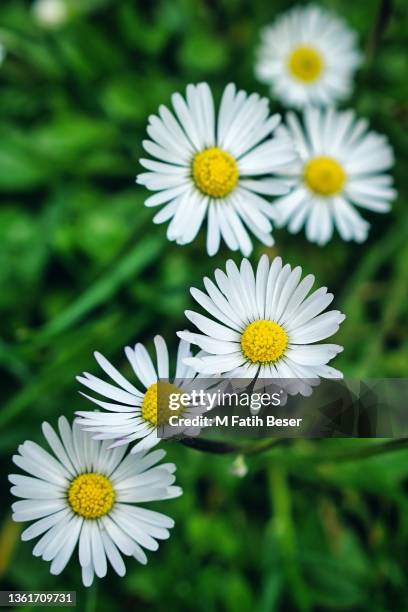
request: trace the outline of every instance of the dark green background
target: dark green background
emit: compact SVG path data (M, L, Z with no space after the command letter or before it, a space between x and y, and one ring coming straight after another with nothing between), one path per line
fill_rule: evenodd
M84 370L98 372L91 352L99 350L130 375L121 347L140 340L150 345L154 334L161 333L175 350L175 332L187 325L182 312L193 305L188 290L231 255L224 247L213 260L205 254L204 231L192 245L178 247L165 241L165 227L151 224L153 211L142 206L147 192L134 184L147 117L189 82L208 81L218 98L226 82L267 95L267 88L253 80L253 64L259 29L292 3L260 0L162 0L155 2L71 0L71 17L65 26L48 31L35 24L28 1L2 0L0 7L0 36L8 50L0 75L0 191L0 275L2 402L0 414L0 567L3 589L78 589L78 610L115 610L129 606L146 610L265 612L276 610L360 610L381 611L408 610L408 451L388 452L363 459L364 448L380 442L359 440L297 441L248 459L249 475L241 479L229 473L234 457L205 455L175 444L168 445L169 455L178 464L178 481L185 489L183 498L155 505L177 519L172 535L144 567L130 559L124 580L112 574L87 594L74 561L58 579L48 575L48 564L31 556L31 544L18 542L18 528L10 522L7 478L12 451L26 438L40 440L40 424L45 418L55 425L57 417L88 405L78 395L74 376ZM316 275L318 285L327 285L335 294L335 305L348 315L335 340L346 348L334 364L351 377L403 377L407 370L406 302L407 268L407 177L404 168L403 129L407 115L403 0L383 3L384 18L377 20L378 2L335 1L322 3L341 13L358 32L366 57L349 104L391 139L396 155L395 177L400 196L389 216L362 213L373 223L368 241L364 245L345 244L337 237L323 249L307 243L303 235L291 236L284 230L275 231L276 247L268 250L257 244L251 258L254 263L264 251Z

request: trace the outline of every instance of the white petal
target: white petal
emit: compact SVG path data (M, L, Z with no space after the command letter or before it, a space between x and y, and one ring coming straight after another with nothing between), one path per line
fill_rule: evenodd
M90 566L82 567L82 580L85 587L89 587L92 583L94 578L94 574L93 565L88 565Z
M105 530L101 530L101 535L106 555L112 567L117 574L122 577L126 574L126 568L122 558L117 548L110 537Z
M124 377L103 355L98 352L94 353L95 358L100 366L110 378L126 391L133 395L140 395L141 392Z
M202 332L212 337L227 341L235 341L239 340L239 334L234 330L213 321L207 317L193 311L186 310L185 313L186 317Z
M104 577L107 572L107 564L105 551L100 533L99 526L97 522L93 521L91 523L91 546L92 562L94 569L96 575L100 578Z
M70 534L65 543L53 560L50 569L50 573L54 575L59 575L65 568L70 559L77 544L80 530L82 525L83 521L80 517L74 517L74 518Z

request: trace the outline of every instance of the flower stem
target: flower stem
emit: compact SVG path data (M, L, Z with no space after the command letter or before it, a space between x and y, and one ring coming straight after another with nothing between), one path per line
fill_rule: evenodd
M236 443L219 441L202 438L187 438L180 440L183 445L198 451L216 454L228 454L255 455L274 449L279 445L289 444L292 439L282 438L270 438L247 443ZM404 449L408 449L408 438L402 438L374 444L361 448L356 438L356 446L350 449L337 449L334 451L324 449L321 453L317 452L303 457L306 461L315 462L346 461L361 459L385 453L392 452ZM293 458L289 452L287 458Z
M381 39L384 34L387 27L393 11L393 0L379 0L376 14L368 40L366 51L366 59L368 64L371 64L378 49L381 41Z
M268 450L279 443L287 440L285 439L273 438L254 442L241 444L204 439L205 438L186 438L181 440L181 443L186 446L202 452L206 452L216 454L238 454L249 455L258 454Z
M95 612L97 608L97 592L98 588L96 578L96 576L92 584L86 591L85 612Z

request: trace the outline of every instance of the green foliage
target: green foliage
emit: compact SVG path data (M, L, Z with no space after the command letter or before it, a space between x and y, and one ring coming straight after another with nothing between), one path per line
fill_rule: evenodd
M18 543L18 532L10 526L7 475L13 450L26 438L41 440L39 424L85 406L73 378L83 370L97 372L92 352L98 349L129 375L122 348L139 340L151 345L154 334L161 333L175 350L176 331L187 326L182 311L192 305L188 287L197 285L230 255L224 247L215 258L207 258L203 232L194 244L182 247L167 243L164 227L151 224L152 211L144 207L145 190L134 183L148 116L189 83L207 79L218 96L227 81L267 96L267 88L256 82L252 71L259 28L288 7L288 2L256 0L160 0L150 3L131 0L67 0L68 22L47 29L35 21L30 1L3 0L0 9L0 37L8 51L0 72L1 89L0 104L0 277L2 401L0 420L1 507L0 512L0 572L4 589L78 589L78 610L110 611L126 606L151 610L182 610L242 612L282 610L369 610L375 612L407 609L408 453L404 451L345 461L329 460L328 453L364 449L371 441L334 440L296 441L248 461L249 473L242 481L230 473L233 457L210 456L170 443L169 456L178 463L178 479L186 491L182 498L156 506L177 519L173 535L143 568L130 560L125 580L111 575L90 594L80 586L78 567L72 562L63 577L50 577L47 564L32 557L30 544ZM276 245L272 250L257 245L251 258L255 262L261 253L280 254L291 264L299 264L335 293L335 305L348 315L336 340L346 348L335 364L349 376L405 376L407 359L407 176L404 170L406 105L403 1L394 0L392 17L380 37L373 35L378 3L329 1L323 3L340 13L358 30L362 47L367 48L367 60L359 74L351 105L391 139L396 155L395 177L400 196L389 216L366 215L373 224L366 244L344 244L338 238L322 249L282 230L275 231ZM272 100L272 110L283 110Z

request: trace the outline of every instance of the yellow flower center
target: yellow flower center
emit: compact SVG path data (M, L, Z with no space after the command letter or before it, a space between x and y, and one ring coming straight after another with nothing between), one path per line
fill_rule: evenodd
M216 147L211 147L195 155L192 164L192 172L194 183L201 192L215 198L223 198L236 188L239 176L236 160L228 153Z
M346 175L341 165L335 160L329 157L321 156L310 160L304 167L304 179L308 187L317 194L325 196L331 196L341 191L346 180Z
M280 325L273 321L267 320L258 320L249 324L245 329L241 338L241 348L244 355L247 359L253 363L268 363L278 361L284 353L288 343L288 336L286 332Z
M144 396L141 409L143 418L155 426L161 426L165 425L169 422L169 418L174 415L178 416L184 411L184 406L176 409L171 409L169 405L170 394L175 394L180 395L180 390L175 384L164 382L159 382L151 385L147 390Z
M92 473L84 473L78 476L72 481L68 491L68 498L69 504L74 512L86 519L97 519L107 514L111 509L114 503L116 495L110 480L105 476L100 474L91 472Z
M310 83L316 80L322 73L324 66L323 60L319 52L311 46L304 45L298 47L290 54L288 62L289 70L294 77L305 83Z

